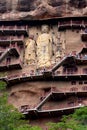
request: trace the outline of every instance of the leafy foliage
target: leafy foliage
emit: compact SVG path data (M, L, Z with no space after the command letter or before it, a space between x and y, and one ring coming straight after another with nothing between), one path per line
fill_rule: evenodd
M81 108L75 111L75 112L72 117L77 120L83 125L87 125L87 107L82 107L84 108Z
M26 125L22 125L17 128L13 130L43 130L38 126L34 126Z
M67 129L72 130L87 130L87 107L83 107L83 108L78 109L74 112L75 113L67 116L63 116L63 117L60 122L56 123L48 123L47 125L49 126L49 130L69 130Z
M37 126L33 126L29 125L26 121L22 120L23 119L23 115L17 111L18 110L13 107L13 106L8 104L8 96L6 92L1 90L4 90L5 90L6 84L5 82L1 81L0 82L0 91L1 91L0 96L0 130L42 130L41 128ZM87 107L83 107L83 108L78 109L74 112L75 113L67 116L63 116L63 117L60 122L56 123L51 123L51 122L47 124L49 127L49 129L47 130L87 130Z
M8 99L7 101L8 97L7 99L8 96L6 92L2 92L1 90L0 100L0 130L13 130L15 127L16 125L16 127L22 123L22 120L19 120L24 116L22 114L17 111L17 109L16 109L12 106L8 104ZM6 86L6 83L2 81L0 83L0 90L6 89L5 88Z
M7 86L6 82L2 81L0 81L0 90L5 90L6 86Z
M20 113L17 111L17 109L13 107L14 106L8 104L8 95L5 91L1 91L4 90L5 90L6 86L6 83L2 81L0 81L0 92L1 90L0 96L0 130L41 130L41 128L37 126L33 126L35 127L29 125L24 119L23 121L24 116Z

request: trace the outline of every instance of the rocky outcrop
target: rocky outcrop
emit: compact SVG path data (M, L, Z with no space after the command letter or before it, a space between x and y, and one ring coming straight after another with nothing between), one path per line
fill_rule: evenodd
M30 11L30 4L31 6L30 1L32 4L32 0L31 1L29 0L20 0L19 2L18 0L17 11L23 11L21 12L25 11L23 12Z
M4 1L0 1L0 11L1 13L5 13L7 9L6 8L6 0L2 0Z
M58 6L62 6L60 5L64 4L64 0L55 0L51 1L53 0L48 0L48 4L54 7Z
M70 16L79 16L86 15L87 13L87 0L43 0L45 1L41 0L4 0L0 0L0 19L3 20L14 20L14 18L17 19L45 19L57 17Z
M77 8L85 8L87 5L87 1L85 0L70 0L69 2L70 6Z

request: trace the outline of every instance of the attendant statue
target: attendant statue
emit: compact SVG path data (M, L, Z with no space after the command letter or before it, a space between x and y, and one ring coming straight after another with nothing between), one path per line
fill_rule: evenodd
M35 63L36 55L35 50L36 52L35 47L35 41L32 35L31 37L30 35L29 39L26 40L26 44L25 53L25 59L27 64L31 64Z

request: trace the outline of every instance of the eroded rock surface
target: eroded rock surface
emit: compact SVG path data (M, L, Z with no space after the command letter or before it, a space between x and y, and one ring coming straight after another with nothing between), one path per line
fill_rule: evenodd
M0 1L0 12L2 13L6 12L6 0L2 0L4 1Z
M87 5L87 1L85 0L73 0L75 1L71 0L69 2L70 5L76 8L85 8Z
M70 16L79 16L86 15L87 13L87 0L43 0L45 1L41 0L4 0L0 0L0 19L4 20L13 19L14 21L14 17L16 19L30 19L28 20L37 19L45 19L57 17ZM77 13L74 13L75 12Z

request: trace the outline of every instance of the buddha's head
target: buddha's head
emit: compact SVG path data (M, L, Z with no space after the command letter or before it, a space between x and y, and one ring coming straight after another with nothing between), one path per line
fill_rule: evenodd
M44 33L48 33L49 31L49 26L47 25L42 25L41 28L41 32Z

